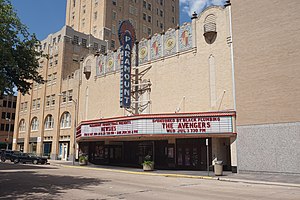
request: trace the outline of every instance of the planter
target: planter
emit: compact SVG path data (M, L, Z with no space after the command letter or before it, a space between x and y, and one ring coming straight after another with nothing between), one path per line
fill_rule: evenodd
M79 165L82 166L87 165L87 160L81 160L83 161L79 161Z
M154 163L149 163L151 164L146 163L148 164L143 164L143 170L146 171L153 171L154 169Z

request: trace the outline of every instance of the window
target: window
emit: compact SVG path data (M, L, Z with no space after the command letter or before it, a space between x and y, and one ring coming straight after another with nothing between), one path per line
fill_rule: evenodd
M143 19L146 20L146 15L147 14L143 13Z
M152 10L152 6L149 2L148 5L148 10L152 11L150 10Z
M15 113L12 113L12 118L11 119L15 120Z
M55 95L54 93L51 97L51 105L55 105Z
M100 52L103 54L105 54L106 50L106 46L102 45L101 46Z
M160 23L160 28L163 29L163 23Z
M112 4L115 5L117 5L117 0L112 0Z
M48 74L47 85L51 85L52 81L52 74L50 74L49 76Z
M135 15L136 14L136 10L133 6L129 6L129 13Z
M116 29L115 25L112 25L112 34L116 34Z
M114 50L115 46L115 41L113 40L111 40L111 48L113 48Z
M5 99L3 102L3 107L7 107L7 101Z
M21 103L20 108L21 111L23 111L24 107L24 103Z
M60 42L61 36L62 35L58 35L57 42L58 44Z
M25 130L25 120L23 119L22 118L19 124L19 132L24 132Z
M175 24L175 17L172 17L172 23Z
M97 26L93 26L93 34L96 35L97 31Z
M75 35L74 34L73 40L73 44L78 44L79 42L79 37Z
M2 119L6 119L6 112L2 112Z
M45 120L44 126L45 130L48 129L53 129L54 125L54 119L52 115L47 115L46 119Z
M10 101L8 101L8 108L11 108L12 104L12 102Z
M84 28L85 24L85 19L82 19L82 28Z
M24 102L24 110L27 111L27 108L28 102Z
M53 73L52 78L52 84L55 84L56 83L57 73L55 73L57 72Z
M71 116L69 112L64 112L61 118L60 125L61 128L70 128L71 126Z
M46 96L46 106L50 106L50 96Z
M145 9L147 4L145 0L143 2L143 6Z
M95 43L94 41L93 50L96 50L97 52L98 48L98 43Z
M163 12L164 11L160 10L160 16L163 17Z
M114 10L112 13L112 19L115 20L116 20L117 16L117 14Z
M6 113L6 117L7 119L11 119L11 113L7 112L9 113Z
M36 99L33 99L32 104L32 110L36 109Z
M87 39L82 38L82 45L83 47L87 47Z
M160 0L160 5L163 5L164 4L163 0Z
M83 14L87 13L86 12L86 5L83 5Z
M73 93L72 95L73 91L72 90L68 90L68 96L67 94L68 100L68 101L72 101L72 97Z
M152 23L151 22L152 20L151 16L148 16L148 22Z
M5 131L9 131L9 127L10 128L8 123L7 125L6 123L5 127Z
M31 130L34 131L38 130L38 121L37 117L35 117L32 119L31 126Z
M67 96L66 98L66 92L62 92L62 103L65 103L66 101Z
M175 8L172 4L172 12L175 12Z
M152 33L152 32L151 28L148 28L148 35L151 35Z
M36 108L39 109L40 107L40 98L38 98L36 102Z
M73 0L73 6L74 8L76 4L76 0Z
M94 20L97 20L97 12L98 11L94 12Z
M143 25L143 33L147 33L147 26L145 25Z
M56 42L56 38L53 38L53 46Z
M5 124L1 124L1 126L0 130L3 131L5 130Z

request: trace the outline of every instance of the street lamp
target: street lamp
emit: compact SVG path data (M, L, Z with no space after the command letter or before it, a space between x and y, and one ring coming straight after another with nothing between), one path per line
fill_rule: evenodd
M9 144L10 135L8 134L10 134L11 124L11 119L10 118L6 118L6 121L10 122L9 123L9 128L7 136L7 143L6 150L8 150Z
M72 97L72 102L74 103L75 107L74 122L74 126L73 141L73 152L72 161L72 165L75 165L75 158L76 152L75 154L76 146L75 148L76 140L76 132L77 116L77 100L74 100ZM58 96L61 96L66 97L66 94L58 94Z

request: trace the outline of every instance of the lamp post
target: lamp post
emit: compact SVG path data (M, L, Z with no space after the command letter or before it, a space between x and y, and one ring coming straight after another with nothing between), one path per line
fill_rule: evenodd
M8 134L10 134L11 124L11 119L7 118L6 117L6 121L10 122L9 123L9 128L7 136L7 143L6 150L8 150L9 144L10 135Z
M75 109L74 120L74 128L73 143L73 154L72 165L75 165L75 158L76 152L75 154L76 146L76 132L77 116L77 100L72 99L72 101L75 105Z

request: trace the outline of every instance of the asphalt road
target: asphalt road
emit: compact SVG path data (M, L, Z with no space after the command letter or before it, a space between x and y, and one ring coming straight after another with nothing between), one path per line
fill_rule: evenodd
M90 199L113 200L117 199L140 200L151 200L155 199L172 200L195 200L203 199L207 200L212 199L220 200L233 199L239 200L244 199L268 199L277 200L299 199L300 195L300 191L299 187L291 187L277 186L258 184L251 184L231 182L224 182L215 180L211 180L157 176L152 176L140 174L131 174L115 171L106 171L95 169L90 169L58 166L40 165L24 165L22 164L16 165L8 163L0 163L0 199Z

